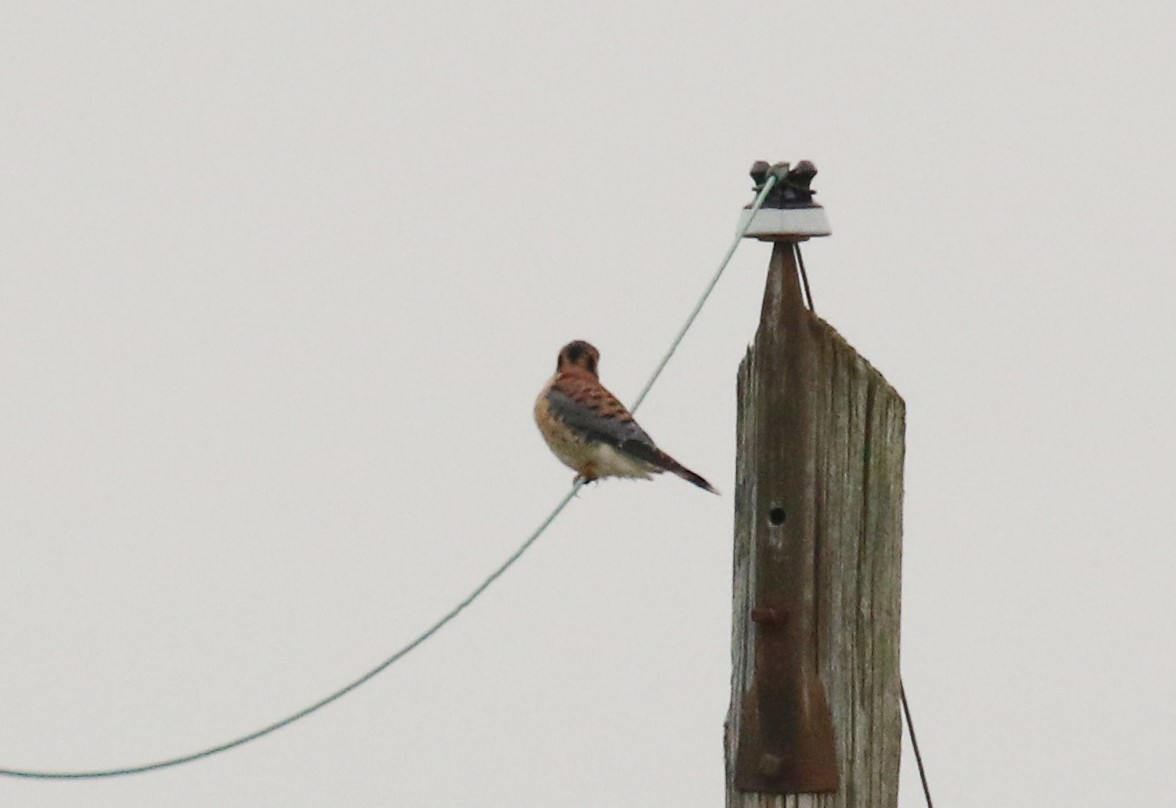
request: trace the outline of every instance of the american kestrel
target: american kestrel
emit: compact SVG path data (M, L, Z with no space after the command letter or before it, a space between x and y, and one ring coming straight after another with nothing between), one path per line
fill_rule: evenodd
M598 380L599 351L585 341L572 341L559 352L556 372L539 394L534 411L536 422L549 447L559 460L577 472L577 480L591 481L610 476L648 479L654 474L669 471L710 492L719 493L704 478L683 466L658 448L648 434L637 424L632 415Z

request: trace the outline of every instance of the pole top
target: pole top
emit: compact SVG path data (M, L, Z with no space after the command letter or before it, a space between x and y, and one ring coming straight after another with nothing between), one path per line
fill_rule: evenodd
M758 195L770 176L775 178L775 184L752 219L750 212L751 204L746 206L740 216L738 231L746 237L769 241L802 241L814 236L827 236L832 232L824 207L812 200L816 191L811 188L811 181L819 171L811 161L802 160L794 167L783 161L770 166L766 161L755 161L749 173L755 183L754 191Z

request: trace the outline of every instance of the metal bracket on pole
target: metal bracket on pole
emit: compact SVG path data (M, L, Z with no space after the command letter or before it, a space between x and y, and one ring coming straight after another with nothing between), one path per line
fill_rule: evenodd
M745 414L739 438L746 467L737 485L738 506L750 514L742 529L751 531L751 589L743 636L750 640L751 675L743 694L734 754L734 784L739 790L783 794L837 791L839 779L832 716L818 669L817 627L818 505L820 482L817 477L818 342L813 331L817 320L804 306L793 243L799 236L791 231L786 238L776 233L759 330L749 353L740 407ZM780 214L813 210L808 183L815 171L806 161L791 172L781 163L783 172L804 181L786 182L782 201L803 206L776 209ZM752 175L762 182L767 164L757 164Z

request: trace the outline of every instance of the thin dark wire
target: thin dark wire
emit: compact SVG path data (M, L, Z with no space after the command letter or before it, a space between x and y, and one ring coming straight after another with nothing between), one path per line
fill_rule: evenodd
M330 695L291 715L261 729L233 740L197 752L144 765L93 771L59 772L12 769L0 769L0 775L32 779L64 780L107 778L142 773L192 762L240 746L269 734L315 712L340 698L379 674L432 636L468 606L515 562L538 538L570 502L585 483L578 481L540 525L512 555L464 599L423 633L374 668Z
M793 242L794 253L796 257L805 297L810 311L815 314L815 308L809 283L799 242Z
M933 808L931 795L912 720L904 685L900 678L900 688L901 702L908 731L910 736L925 797L928 808Z

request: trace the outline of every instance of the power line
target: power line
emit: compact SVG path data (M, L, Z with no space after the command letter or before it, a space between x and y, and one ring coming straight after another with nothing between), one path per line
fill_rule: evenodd
M756 213L777 181L777 176L771 175L766 180L762 189L752 204L746 221L737 234L694 308L688 316L684 324L675 337L668 350L635 400L630 410L635 413L668 363L697 317L726 268L740 243L750 228Z
M793 248L799 270L800 277L802 282L804 293L809 311L815 314L815 308L804 262L800 247L799 241L794 241Z
M913 748L925 798L928 808L933 808L931 795L912 720L904 685L900 679L900 688L901 702L906 724Z
M570 502L584 483L580 481L574 484L572 488L539 526L510 557L465 598L440 619L415 639L374 668L328 696L268 726L230 741L193 753L146 764L111 769L84 771L46 771L0 768L0 775L32 779L58 780L107 778L141 773L176 766L209 757L245 744L281 729L337 700L382 672L432 636L474 601L530 547Z
M172 767L207 758L243 745L279 730L325 707L372 679L430 638L474 601L522 556L573 499L585 483L578 480L532 534L493 572L465 598L420 635L372 669L324 698L284 718L258 730L229 741L192 753L145 764L115 768L84 771L52 771L0 768L0 775L19 778L47 780L71 780L109 778L142 773ZM764 200L776 181L776 177L769 177L753 204L746 224L740 230L699 300L631 408L635 412L666 366L709 297Z

